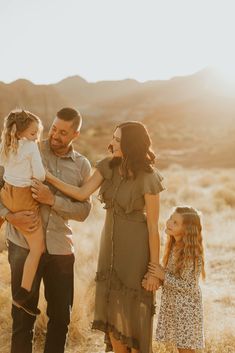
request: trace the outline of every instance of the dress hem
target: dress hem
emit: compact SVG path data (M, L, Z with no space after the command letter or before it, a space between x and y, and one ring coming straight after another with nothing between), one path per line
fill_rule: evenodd
M197 350L201 350L205 348L205 345L190 345L192 346L187 345L179 344L173 340L168 339L170 340L156 338L156 341L162 343L168 343L172 344L178 349L186 349Z
M129 350L134 349L139 350L139 345L137 339L130 337L128 337L123 334L119 331L117 330L115 326L108 323L109 322L104 323L103 321L99 321L95 320L92 324L92 329L100 330L101 331L105 333L105 338L104 343L105 341L106 347L105 352L109 352L114 350L113 349L108 333L112 331L114 338L120 341L127 346Z

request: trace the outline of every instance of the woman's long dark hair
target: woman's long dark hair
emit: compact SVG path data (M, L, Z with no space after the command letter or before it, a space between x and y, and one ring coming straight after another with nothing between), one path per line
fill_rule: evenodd
M120 144L121 150L123 154L123 158L119 157L114 157L110 162L110 167L113 168L118 165L120 165L122 174L126 178L130 177L130 172L134 178L137 176L138 172L143 171L151 173L153 170L153 165L155 161L156 157L154 153L151 148L152 143L150 137L146 128L144 124L140 122L134 121L130 121L128 122L122 123L116 126L115 130L120 127L121 131L121 140ZM112 153L112 147L110 144L109 148Z

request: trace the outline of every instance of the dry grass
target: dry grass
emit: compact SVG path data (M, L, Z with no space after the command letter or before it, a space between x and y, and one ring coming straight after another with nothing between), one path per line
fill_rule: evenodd
M235 269L234 265L235 245L235 201L234 197L235 187L234 175L235 171L230 169L209 170L189 170L183 169L176 165L174 165L163 171L165 177L167 190L162 195L160 225L162 243L164 239L164 223L169 213L171 208L179 204L189 204L203 211L204 235L204 241L206 246L207 272L207 280L202 286L204 301L206 346L205 353L235 353ZM75 299L66 353L99 353L104 352L103 337L102 333L90 331L94 301L94 276L96 268L97 252L99 241L99 236L103 223L104 211L94 196L94 205L91 216L84 224L73 223L76 252L75 279ZM3 250L0 255L1 274L0 279L0 343L1 353L5 353L9 351L10 334L11 330L10 309L11 304L10 293L9 270L7 262L7 253ZM43 313L37 320L35 343L35 353L42 351L46 325L45 304L42 286L41 290L40 307ZM161 345L154 341L154 353L174 353L174 348ZM3 243L0 236L0 249L3 249ZM159 305L160 291L157 296L157 301Z

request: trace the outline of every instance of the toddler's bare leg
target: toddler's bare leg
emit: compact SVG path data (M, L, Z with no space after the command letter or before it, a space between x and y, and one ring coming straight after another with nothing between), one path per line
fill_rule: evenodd
M28 291L30 291L32 287L33 281L37 270L41 255L45 250L44 238L42 226L40 225L38 229L30 234L29 235L25 235L25 239L26 239L29 246L30 250L25 262L21 286L27 290Z

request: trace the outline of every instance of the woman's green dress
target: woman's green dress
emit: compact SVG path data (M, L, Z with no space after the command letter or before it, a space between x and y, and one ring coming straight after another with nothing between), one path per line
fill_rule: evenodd
M96 280L96 288L95 311L92 328L105 332L106 351L113 351L108 332L111 331L115 337L130 348L135 348L141 353L152 353L152 322L154 311L154 294L145 290L141 285L142 280L147 270L149 259L149 243L145 209L144 194L157 194L163 190L161 176L156 169L153 173L140 172L135 179L122 179L116 166L113 170L109 166L110 157L97 162L97 167L104 179L100 189L99 195L101 202L105 203L106 217L101 239Z

